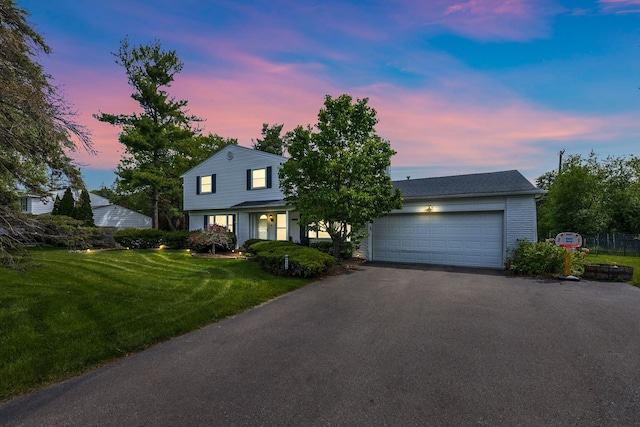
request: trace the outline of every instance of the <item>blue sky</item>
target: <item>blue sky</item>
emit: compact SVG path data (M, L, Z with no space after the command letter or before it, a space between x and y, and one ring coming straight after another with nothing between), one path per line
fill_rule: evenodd
M41 61L79 113L78 119L92 131L96 157L79 150L75 155L90 189L113 184L113 172L124 150L117 140L118 130L91 118L94 112L127 113L138 111L124 73L111 56L126 35L134 45L159 40L165 49L174 49L185 66L168 92L176 98L189 100L189 112L205 119L204 131L238 139L241 145L251 146L251 140L259 137L262 123L284 123L285 132L299 125L315 124L325 95L351 94L354 98L368 97L380 120L376 131L396 149L391 171L393 179L415 178L517 169L531 180L557 167L558 152L587 155L592 150L600 156L639 155L640 121L640 0L538 0L324 1L296 1L112 0L105 2L58 0L17 0L31 15L30 20L54 51Z

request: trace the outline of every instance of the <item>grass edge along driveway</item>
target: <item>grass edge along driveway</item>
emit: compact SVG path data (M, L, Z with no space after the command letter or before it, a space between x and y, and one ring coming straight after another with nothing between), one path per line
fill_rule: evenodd
M37 267L22 273L0 268L0 402L82 373L106 363L242 311L307 284L310 280L276 277L264 272L255 264L245 260L197 258L184 251L140 250L136 251L71 252L64 250L38 249L32 251Z

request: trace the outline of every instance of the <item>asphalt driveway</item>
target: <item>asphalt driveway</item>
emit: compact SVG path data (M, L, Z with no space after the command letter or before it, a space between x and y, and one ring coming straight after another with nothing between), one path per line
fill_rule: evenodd
M640 425L640 289L625 284L589 282L547 282L459 270L396 268L390 265L367 265L357 272L320 281L244 313L173 340L85 375L0 406L0 425L84 426L99 425L316 426L439 426L541 426Z

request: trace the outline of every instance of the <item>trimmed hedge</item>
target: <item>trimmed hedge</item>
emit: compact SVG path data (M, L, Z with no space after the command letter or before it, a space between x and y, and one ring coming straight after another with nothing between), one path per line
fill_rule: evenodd
M244 248L246 252L252 253L250 248L251 248L252 245L259 242L264 242L269 240L253 238L251 239L247 239L243 244L243 248Z
M163 239L165 232L161 230L149 229L125 229L117 231L114 235L114 238L117 243L125 247L132 249L148 249L157 248L163 243Z
M333 252L334 250L333 246L333 242L329 241L318 241L310 243L309 247L316 249L333 256ZM343 242L341 248L340 259L347 259L351 257L353 253L353 244L350 242Z
M250 253L254 254L254 258L262 268L269 273L281 276L302 277L306 278L319 276L327 271L329 267L335 263L335 258L327 254L312 248L302 246L286 241L264 241L255 243L250 246ZM285 269L285 255L288 255L288 269Z

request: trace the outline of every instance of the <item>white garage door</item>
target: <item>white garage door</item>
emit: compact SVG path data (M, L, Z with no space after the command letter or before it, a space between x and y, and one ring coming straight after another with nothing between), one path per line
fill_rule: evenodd
M485 212L483 213L448 213L400 214L387 216L374 221L372 231L372 260L463 266L503 268L503 212Z

